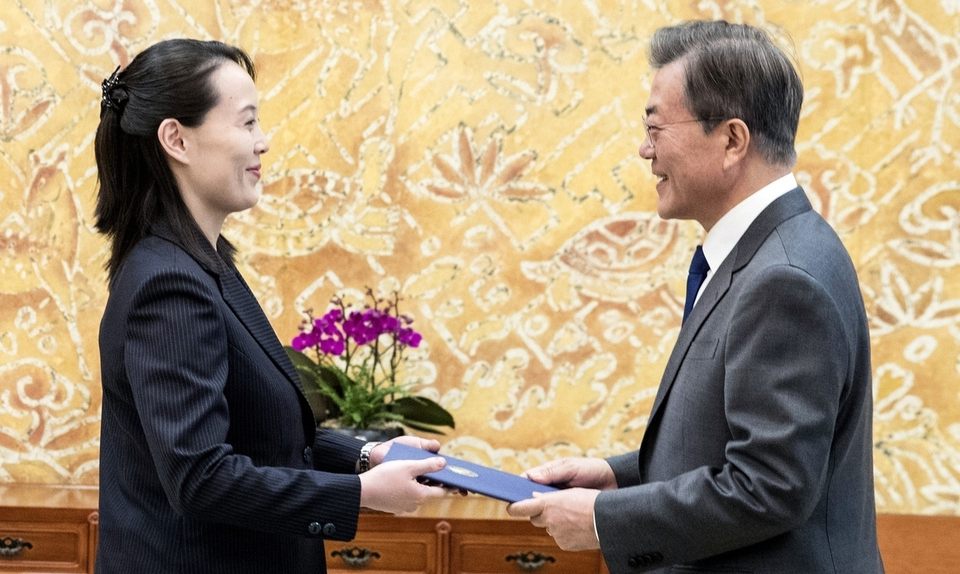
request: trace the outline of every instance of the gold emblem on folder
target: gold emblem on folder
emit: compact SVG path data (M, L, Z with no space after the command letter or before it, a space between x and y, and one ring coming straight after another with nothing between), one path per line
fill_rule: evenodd
M471 470L461 467L462 466L451 465L447 464L446 469L457 474L473 478L480 477L477 473Z

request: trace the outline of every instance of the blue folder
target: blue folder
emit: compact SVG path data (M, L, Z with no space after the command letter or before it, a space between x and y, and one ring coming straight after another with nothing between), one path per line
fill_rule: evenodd
M476 493L511 503L526 499L532 498L533 492L549 492L558 490L554 487L534 482L524 477L467 461L454 457L396 443L392 443L384 461L399 460L416 460L440 456L446 460L446 466L439 471L428 473L423 477L450 487L457 488Z

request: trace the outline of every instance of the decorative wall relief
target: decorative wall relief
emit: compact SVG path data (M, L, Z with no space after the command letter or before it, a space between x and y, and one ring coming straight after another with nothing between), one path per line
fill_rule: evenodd
M91 225L97 184L92 145L98 119L99 81L152 42L184 35L239 44L254 56L270 152L264 156L263 197L256 208L231 218L224 233L239 247L241 268L285 343L295 335L304 309L325 309L331 295L351 285L401 291L425 338L407 378L454 414L458 428L443 440L451 454L515 471L559 455L609 456L638 447L666 359L679 330L686 260L700 234L694 223L659 220L650 166L637 156L651 73L645 57L649 36L659 26L691 18L723 18L766 26L797 60L806 86L795 172L817 210L839 231L858 267L873 336L877 502L887 512L960 513L960 133L960 7L953 1L851 0L787 3L768 0L623 0L467 2L463 0L262 1L102 0L84 2L13 0L0 13L0 482L97 484L100 410L98 327L104 303L106 246Z

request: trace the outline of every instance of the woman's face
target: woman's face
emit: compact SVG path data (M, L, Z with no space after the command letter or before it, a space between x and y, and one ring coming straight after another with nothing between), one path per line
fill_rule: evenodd
M183 140L188 160L179 171L178 183L186 205L203 230L213 229L217 232L228 214L252 208L260 198L261 155L270 148L259 123L258 95L252 78L236 63L224 62L212 73L211 81L218 95L218 103L209 110L200 126L183 128Z

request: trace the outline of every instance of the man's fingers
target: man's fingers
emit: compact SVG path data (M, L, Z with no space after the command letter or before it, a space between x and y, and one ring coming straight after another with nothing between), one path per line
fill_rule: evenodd
M535 482L543 484L566 484L575 476L576 472L575 466L570 459L558 459L535 467L526 471L527 478Z
M543 499L535 498L519 501L508 505L507 510L508 514L515 517L533 517L542 513L544 506Z
M561 473L558 469L557 461L553 461L527 470L522 474L528 479L541 484L550 484L560 482L558 478Z
M548 484L549 476L549 472L541 466L530 469L524 472L522 476L534 482L544 484Z

